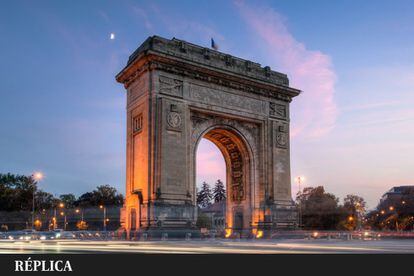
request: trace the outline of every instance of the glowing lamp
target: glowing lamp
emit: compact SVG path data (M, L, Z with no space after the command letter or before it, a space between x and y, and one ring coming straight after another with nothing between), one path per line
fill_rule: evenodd
M262 230L258 230L256 236L257 239L259 239L263 237L263 231Z
M40 172L36 172L33 174L33 178L37 181L39 181L43 178L43 174Z

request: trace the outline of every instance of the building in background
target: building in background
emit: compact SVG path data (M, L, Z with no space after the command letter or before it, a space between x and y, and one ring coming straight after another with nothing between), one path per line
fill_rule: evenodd
M221 201L219 202L215 202L207 207L205 208L199 209L199 212L201 212L207 216L209 218L210 222L210 229L220 233L225 230L225 219L226 207L226 203L225 201Z
M393 206L404 205L408 204L410 202L414 202L414 185L408 185L406 186L399 186L393 187L388 191L381 197L379 205L379 209L387 209L387 207Z

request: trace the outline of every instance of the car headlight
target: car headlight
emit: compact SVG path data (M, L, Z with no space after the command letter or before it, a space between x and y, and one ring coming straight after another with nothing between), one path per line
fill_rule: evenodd
M9 241L10 240L14 240L14 237L12 236L8 236Z
M58 232L55 236L56 238L60 238L61 236L60 232L59 234Z
M46 236L42 236L41 235L40 240L46 240Z

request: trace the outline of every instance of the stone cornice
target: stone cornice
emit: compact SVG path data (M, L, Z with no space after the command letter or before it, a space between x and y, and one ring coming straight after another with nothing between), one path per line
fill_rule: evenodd
M177 39L169 40L154 36L147 39L131 56L126 67L116 76L117 81L128 87L132 82L136 78L146 71L155 69L172 73L221 85L232 88L283 100L289 101L301 92L288 86L288 80L286 75L273 71L271 71L269 67L261 68L259 64L244 60L212 50L188 43Z

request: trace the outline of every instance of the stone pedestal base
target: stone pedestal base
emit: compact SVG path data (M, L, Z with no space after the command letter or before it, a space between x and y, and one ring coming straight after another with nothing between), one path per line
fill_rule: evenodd
M134 231L130 231L129 235L129 239L134 240L143 240L141 241L150 240L155 240L184 239L188 239L188 240L200 238L201 234L200 230L194 229L185 229L163 228L152 228L148 229L142 229Z
M297 213L297 209L293 202L289 201L287 202L279 202L273 205L271 209L272 209L272 229L275 230L283 230L296 229L298 225Z
M199 238L201 235L200 229L196 228L197 212L197 207L190 204L175 204L159 201L141 205L141 218L139 226L137 230L131 230L129 233L130 238L142 240L151 239L172 239L177 238L184 239ZM259 221L257 226L252 226L242 229L231 229L231 236L228 238L250 238L254 237L258 230L263 231L263 238L270 237L275 231L290 230L297 229L298 225L297 215L297 211L296 207L292 201L281 201L270 205L266 209L269 214L264 216L264 221Z
M145 229L195 229L196 213L196 207L190 204L179 204L168 203L161 201L152 202L152 203L141 205L141 221L140 228Z

